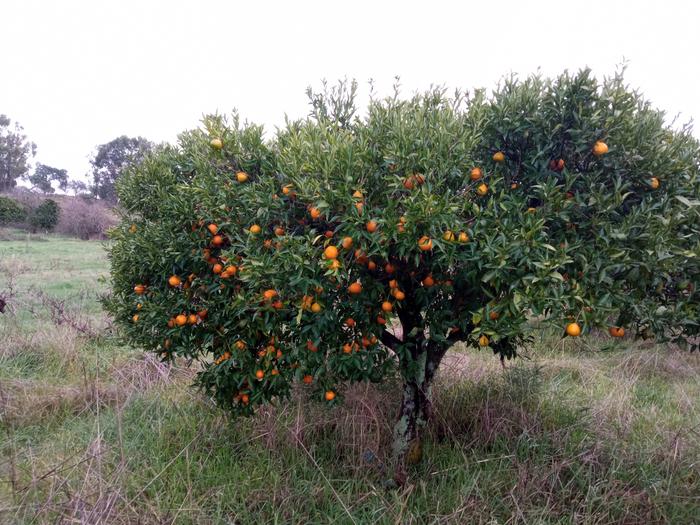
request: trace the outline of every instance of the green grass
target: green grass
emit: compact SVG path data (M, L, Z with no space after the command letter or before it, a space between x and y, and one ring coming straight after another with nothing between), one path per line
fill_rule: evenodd
M2 408L0 523L79 521L91 523L554 523L696 523L700 507L700 357L653 346L641 347L628 340L610 346L607 338L588 337L574 343L544 335L530 352L530 360L520 360L504 372L489 353L455 350L446 361L436 389L436 415L425 444L423 461L412 470L407 485L397 490L384 489L383 461L396 408L396 385L349 387L343 407L329 410L301 395L246 420L231 420L189 387L192 372L182 368L167 370L137 349L122 347L109 331L97 299L106 289L107 260L101 244L48 236L27 240L6 234L0 242L0 292L13 280L16 293L11 302L12 311L0 317L0 381ZM35 295L37 289L65 303L69 316L88 322L95 335L85 336L64 323L57 326L45 301Z

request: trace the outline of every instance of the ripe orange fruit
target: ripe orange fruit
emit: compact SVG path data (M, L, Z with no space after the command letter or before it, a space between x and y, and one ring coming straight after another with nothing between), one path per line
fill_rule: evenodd
M352 327L356 326L356 324L355 320L351 317L345 320L345 323L347 326L352 328Z
M420 173L417 173L413 175L414 181L415 179L416 184L420 185L424 184L425 180L425 176Z
M187 316L183 314L180 314L175 317L175 324L178 326L184 326L187 322Z
M212 239L212 245L216 246L220 246L223 244L224 240L222 236L220 235L215 235Z
M395 272L395 268L391 263L387 263L384 268L385 272L388 274L392 274Z
M317 219L321 216L321 212L318 208L312 207L309 209L309 213L312 219Z
M470 175L470 180L475 181L481 178L483 174L481 168L477 167L475 167L471 170Z
M656 188L657 190L660 186L660 180L656 177L652 177L650 180L650 187L655 190Z
M606 143L602 141L597 141L594 145L592 149L593 154L597 157L599 157L607 153L609 149Z
M332 270L336 270L340 268L341 266L341 264L339 260L337 259L331 259L329 263L329 268Z
M348 353L352 353L352 345L349 343L345 343L342 348L343 353L350 354Z
M367 264L368 268L370 271L374 271L375 270L377 266L375 262L370 260Z
M137 310L141 310L142 309L142 305L141 303L137 303L136 308Z
M428 251L432 250L433 244L431 239L427 236L422 236L418 241L418 245L421 251Z
M488 346L490 341L489 342L489 338L485 335L481 335L479 338L478 342L479 346L484 347Z
M504 162L505 158L505 154L503 152L499 151L497 151L492 157L492 158L494 161L499 163Z
M393 295L396 299L400 301L404 299L405 299L405 293L400 290L396 289Z
M282 187L282 193L285 195L289 195L291 191L292 187L292 185L291 184L287 184Z
M393 307L392 303L388 301L384 301L381 306L382 310L387 313L392 311Z
M303 376L303 382L306 384L310 384L313 382L313 378L312 376L307 374Z
M307 340L306 345L306 346L309 351L316 352L318 349L311 340Z
M262 380L264 377L264 371L259 369L255 373L255 375L258 380Z
M356 199L363 199L363 195L361 191L359 190L355 190L352 196Z
M358 248L358 249L355 250L354 255L356 260L358 264L366 264L368 261L368 257L364 254L362 250Z
M139 320L139 316L138 314L134 314L132 317L132 321L135 323Z
M197 312L197 316L201 319L206 319L206 318L208 314L208 310L204 309L201 310Z
M460 232L458 237L458 241L461 243L465 243L469 241L469 237L467 233L465 232Z
M210 145L213 149L220 150L223 148L223 141L219 138L212 138L210 141Z
M229 265L225 268L224 272L229 275L231 276L236 274L238 270L238 268L234 265Z
M356 202L355 204L358 214L362 214L363 210L363 202Z
M261 227L257 224L253 224L250 228L249 230L251 234L257 235L258 234L261 232Z
M329 230L327 230L324 234L325 237L329 239L333 237L334 233L333 231Z
M404 224L400 223L397 225L397 229L399 233L405 233L406 230Z
M277 292L273 289L268 289L263 292L263 296L265 300L269 301L273 299L273 298L277 296Z
M614 326L609 328L609 334L613 337L620 338L624 337L625 333L625 329L621 327L614 327Z
M244 350L246 346L245 342L241 340L237 340L235 344L235 347L240 350Z
M342 240L341 245L343 249L350 249L353 245L353 239L350 237L344 237Z
M565 162L564 160L560 158L557 162L556 165L556 169L557 171L561 171L563 170L565 166Z
M409 190L413 190L415 186L414 185L414 176L410 176L405 179L404 178L403 185L404 187Z
M378 227L378 223L373 220L371 220L366 223L366 228L368 232L372 233L376 231Z
M191 325L193 325L197 323L197 318L196 314L189 314L187 317L187 323Z
M324 256L328 259L335 259L338 257L339 253L338 249L334 246L330 245L325 248L324 252Z
M443 240L448 241L446 242L451 242L455 240L455 236L453 232L450 230L448 230L444 232L443 236Z
M134 286L134 293L138 295L143 295L145 292L146 287L145 286L141 284L138 284Z
M221 274L223 270L223 266L219 263L217 263L213 265L212 269L213 273L217 274Z
M378 324L382 325L386 325L386 320L381 316L377 316L376 320Z
M569 323L566 327L566 333L568 336L575 337L579 336L581 333L581 328L577 323L573 322L574 323Z
M236 178L239 183L243 183L247 181L249 177L246 172L240 171L236 173Z
M216 235L218 231L218 226L215 224L209 224L207 227L208 231L213 235Z
M389 281L389 287L393 289L398 287L398 281L395 279L393 279Z
M275 235L279 236L283 236L285 232L283 228L279 226L274 229L274 231Z
M477 194L481 196L485 196L488 192L488 187L484 182L477 187Z
M422 282L425 287L432 287L435 283L434 278L430 275L428 275L428 276L424 278Z
M499 313L495 311L491 311L489 314L489 317L490 319L495 321L496 320L500 317L500 314Z
M510 187L511 187L512 190L514 190L518 188L518 184L514 182L515 183L512 183Z
M249 395L247 394L242 394L240 400L241 398L241 402L246 405L249 404Z
M181 282L181 279L176 275L172 275L168 280L169 285L172 287L176 287L180 286Z
M325 400L330 402L331 401L335 399L336 395L332 390L330 390L325 392Z
M349 285L348 290L349 293L354 294L358 294L362 292L362 287L361 283L357 282L353 282L353 283Z
M314 313L319 313L322 309L321 305L318 303L313 303L311 306L311 311Z

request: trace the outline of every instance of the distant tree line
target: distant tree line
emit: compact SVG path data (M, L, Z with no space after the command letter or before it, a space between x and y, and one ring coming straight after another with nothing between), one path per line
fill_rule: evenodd
M79 179L70 179L67 170L39 163L32 167L31 160L36 156L37 145L29 140L20 124L12 121L5 114L0 114L0 192L7 192L15 188L19 179L29 182L34 190L47 194L53 193L58 189L64 192L70 191L77 195L89 194L108 203L116 204L117 199L115 183L129 164L141 162L146 154L154 149L154 144L143 137L135 137L121 136L107 143L97 146L95 154L91 157L91 182L87 183Z

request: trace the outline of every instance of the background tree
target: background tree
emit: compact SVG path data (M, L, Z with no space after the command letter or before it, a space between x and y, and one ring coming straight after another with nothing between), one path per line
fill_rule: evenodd
M60 215L60 208L56 201L50 199L46 199L29 213L28 221L29 223L30 229L34 234L39 230L50 231L57 225Z
M24 135L22 126L17 123L11 128L11 120L4 115L0 115L0 191L6 191L16 186L17 179L26 175L29 170L29 162L36 152L36 145L28 141L26 135Z
M107 304L133 344L156 351L165 361L178 356L202 361L197 384L222 406L237 414L250 414L254 406L289 395L293 382L305 383L320 401L337 403L345 381L380 381L397 375L402 383L402 401L393 444L397 483L405 480L405 464L421 459L421 430L431 417L431 387L443 356L455 342L491 350L502 359L512 358L528 344L534 331L550 325L571 339L601 329L614 338L633 336L697 347L699 309L700 203L700 147L687 128L676 132L664 126L664 118L617 76L600 83L587 71L554 79L505 80L489 99L482 93L449 97L440 88L408 99L371 100L366 116L356 116L353 84L312 95L312 114L306 119L290 123L266 144L261 127L205 118L202 129L181 134L178 146L163 149L132 169L117 185L125 213L111 249L113 297Z
M134 138L125 136L121 136L107 143L97 147L97 153L91 161L93 184L92 189L94 194L101 199L116 203L117 198L115 183L128 165L140 163L145 154L153 149L153 144L145 138L139 137Z
M88 193L88 185L84 181L73 179L68 182L67 187L74 195L79 195Z
M52 167L44 164L38 163L33 174L28 177L28 181L36 188L45 193L54 193L55 190L52 184L54 182L58 183L58 187L64 192L68 186L68 175L66 170Z

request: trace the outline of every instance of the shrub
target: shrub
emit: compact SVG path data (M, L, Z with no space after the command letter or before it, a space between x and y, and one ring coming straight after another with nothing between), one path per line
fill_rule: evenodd
M58 222L60 213L60 209L56 201L52 199L45 199L42 203L32 210L29 216L29 223L30 229L34 234L40 229L47 231L52 230Z
M58 233L77 237L84 240L97 237L102 239L109 228L116 224L116 219L108 207L96 199L86 196L68 197L62 200L61 215L56 229Z
M664 126L663 115L626 87L620 75L600 83L587 71L554 79L506 80L489 99L482 93L449 97L438 89L405 100L398 96L370 102L366 116L356 115L353 85L311 94L312 116L286 125L267 143L262 128L214 116L204 119L203 128L180 135L178 146L163 148L129 171L117 185L125 212L111 248L113 296L106 304L131 342L158 353L165 360L178 356L203 361L197 383L222 406L237 414L250 414L256 406L289 395L294 382L305 384L330 405L340 401L343 381L379 381L396 371L403 378L402 403L394 438L397 481L404 480L404 461L413 462L421 457L420 434L431 414L430 389L443 356L454 342L491 350L503 359L514 357L531 339L533 316L574 340L595 328L612 328L611 337L632 336L697 345L700 226L700 148L687 129L676 132Z
M16 201L8 197L0 196L0 225L6 225L6 224L22 222L26 219L26 211L22 205Z

